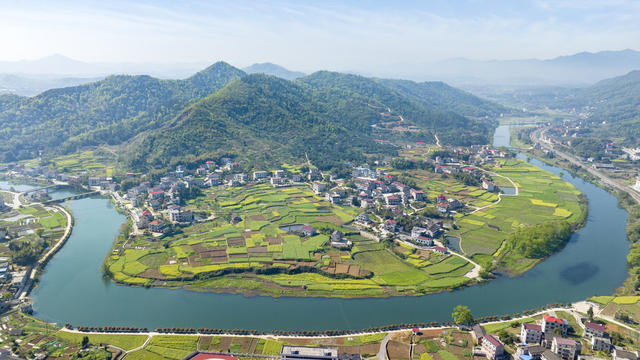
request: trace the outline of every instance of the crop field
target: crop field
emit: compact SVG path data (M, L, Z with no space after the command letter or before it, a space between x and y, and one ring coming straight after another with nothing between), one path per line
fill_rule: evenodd
M485 190L480 187L466 185L452 177L445 177L430 171L422 170L411 170L406 173L411 179L415 181L418 187L424 191L426 197L433 199L440 194L444 194L448 197L454 197L465 203L475 207L481 207L489 205L498 200L497 194ZM400 173L392 171L391 173L399 174Z
M97 176L103 176L112 177L115 167L115 155L109 154L108 152L88 151L81 152L57 157L52 159L48 165L57 171L61 171L67 173L77 173L85 171ZM28 166L34 166L39 165L36 159L25 164Z
M5 228L18 239L24 242L41 241L40 239L44 240L46 245L50 246L60 239L66 226L66 217L55 208L46 208L40 205L32 205L4 212L0 214L0 228ZM0 256L4 256L11 255L7 241L0 243Z
M508 177L519 186L519 196L503 196L501 202L496 205L472 214L456 215L460 229L453 234L462 238L462 248L467 255L485 254L490 255L495 253L505 239L520 226L534 225L548 220L561 219L576 223L580 221L584 215L584 211L579 202L580 192L575 187L550 173L520 160L510 159L503 162L502 166L489 169L500 175Z
M404 260L374 241L361 237L358 231L343 226L359 213L359 209L333 205L316 196L306 187L273 188L267 185L249 185L241 188L219 188L208 190L205 195L190 202L187 206L195 211L203 211L215 214L214 219L182 228L180 233L159 240L143 236L135 239L135 247L115 250L108 259L107 266L116 281L134 285L148 285L157 280L164 281L169 285L183 286L185 281L197 288L247 290L264 292L265 288L275 288L286 294L304 292L307 296L320 295L351 296L380 295L410 291L427 292L460 286L469 281L464 275L471 269L471 265L457 258L434 255L413 255ZM342 231L355 245L350 249L342 250L329 247L329 233L335 229ZM318 233L304 237L299 231L304 224L314 227ZM242 219L234 224L228 221L231 214L237 214ZM215 279L202 282L197 280L202 274ZM274 269L274 274L263 274L265 269ZM230 275L242 272L242 278Z

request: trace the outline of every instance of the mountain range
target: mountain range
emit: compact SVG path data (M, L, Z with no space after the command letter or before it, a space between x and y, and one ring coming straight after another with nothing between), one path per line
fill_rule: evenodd
M436 133L444 143L464 145L487 142L495 124L490 116L506 109L459 90L439 84L404 82L402 89L412 89L412 93L399 89L396 82L331 72L319 72L291 81L264 74L248 74L222 61L183 80L164 80L146 76L113 75L99 81L72 87L50 90L34 97L0 95L0 162L70 153L86 147L109 145L118 148L126 165L136 169L167 166L185 159L225 154L244 158L248 161L273 162L303 158L306 154L314 162L327 168L344 161L363 160L363 154L389 151L395 142L412 141L433 142ZM454 112L450 105L454 96L459 105Z
M630 71L640 69L640 52L629 49L617 51L585 52L543 60L539 59L505 60L486 60L486 61L457 58L435 62L417 63L403 63L380 70L383 76L422 80L436 79L446 81L457 86L470 89L477 85L491 86L500 85L519 86L566 86L570 87L587 86L604 79L622 75Z
M513 86L520 87L543 86L564 86L568 87L587 86L604 79L626 74L630 71L640 69L640 51L627 49L614 51L585 52L548 59L488 60L477 60L462 58L447 59L440 61L418 62L399 62L395 64L380 66L369 64L367 68L357 69L361 75L412 80L416 81L439 80L467 89L472 89L476 86ZM53 55L42 59L14 61L0 61L0 74L27 75L56 75L56 77L102 77L112 74L145 74L162 78L174 78L183 79L208 65L201 62L183 63L91 63L74 60L61 55ZM290 80L303 76L303 73L288 70L271 63L253 64L244 69L247 73L262 73Z

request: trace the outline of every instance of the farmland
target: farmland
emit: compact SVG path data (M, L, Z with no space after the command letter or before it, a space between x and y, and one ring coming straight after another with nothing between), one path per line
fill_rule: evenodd
M128 284L179 287L202 290L280 295L357 297L366 296L414 295L440 291L461 286L470 281L465 275L473 266L460 258L424 251L408 255L405 260L385 245L360 236L358 231L346 226L360 211L356 208L333 205L316 196L306 187L273 188L263 184L233 188L207 190L204 195L189 202L187 207L195 211L212 215L205 221L182 228L178 232L161 239L140 235L126 244L117 241L105 264L115 281ZM337 228L355 245L350 249L336 249L328 246L329 234ZM318 233L312 236L304 236L285 227L303 224L314 227ZM230 222L231 214L240 216L240 221Z
M460 238L463 252L481 264L488 265L492 258L500 256L500 248L506 238L520 227L538 224L546 221L565 220L572 224L578 224L583 221L586 213L585 205L581 203L579 190L560 178L539 168L517 159L501 159L500 166L485 166L485 170L501 176L491 176L497 186L512 187L511 183L505 178L511 179L518 186L519 192L518 196L502 196L500 203L486 207L497 202L498 196L479 187L464 185L453 177L440 175L424 170L411 170L403 174L414 181L432 198L439 194L457 198L467 204L468 211L463 211L453 216L458 229L449 233ZM504 270L513 273L524 272L537 262L530 259L507 257L503 259ZM484 208L473 213L473 208Z
M63 234L66 223L66 216L55 207L44 207L41 205L32 205L4 212L0 216L0 228L7 230L12 239L10 242L4 242L0 242L0 256L17 256L20 265L25 265L35 260L36 257L48 247L51 246L60 239ZM13 252L9 246L10 243L15 244Z

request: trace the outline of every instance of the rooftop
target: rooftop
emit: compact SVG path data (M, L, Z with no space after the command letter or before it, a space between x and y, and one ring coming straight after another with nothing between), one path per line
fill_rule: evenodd
M575 346L577 345L577 342L575 340L561 337L555 337L554 340L556 343L560 345Z
M282 355L293 355L304 356L323 357L327 356L333 357L337 357L338 353L338 349L333 347L315 347L297 346L293 346L283 345L281 352Z
M540 325L534 324L524 323L523 326L525 329L530 330L542 331L542 329Z
M600 324L595 323L588 321L586 322L585 323L585 327L588 328L598 331L603 332L605 332L605 326Z
M544 317L543 317L545 322L551 322L565 325L566 324L567 324L566 320L558 318L548 315L544 315Z
M490 343L497 347L500 347L504 345L497 339L492 335L491 334L487 334L485 337Z

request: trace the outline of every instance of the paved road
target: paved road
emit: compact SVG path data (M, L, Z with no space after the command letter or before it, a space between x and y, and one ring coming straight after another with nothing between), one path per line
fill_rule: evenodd
M543 147L548 150L551 151L559 157L568 161L572 164L580 167L598 178L604 184L608 186L627 193L640 204L640 194L627 185L618 182L612 179L600 171L590 166L586 165L576 157L560 150L549 141L543 138L544 133L549 129L542 129L531 132L531 137L532 141L537 142Z
M387 351L387 345L390 339L391 339L392 333L388 333L382 341L380 347L380 349L377 355L377 359L380 360L388 360Z

